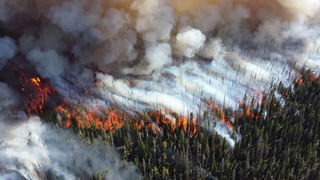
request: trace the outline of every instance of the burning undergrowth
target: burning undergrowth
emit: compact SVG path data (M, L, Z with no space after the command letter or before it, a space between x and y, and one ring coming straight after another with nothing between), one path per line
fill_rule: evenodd
M181 116L167 109L163 112L159 111L140 114L141 118L126 112L119 113L113 108L108 108L98 105L91 108L77 104L70 103L67 100L61 101L61 104L52 104L53 99L49 105L48 100L59 97L59 95L54 88L52 88L48 82L39 77L29 77L22 71L19 78L21 86L21 96L25 105L25 110L28 115L36 114L45 118L49 112L57 115L56 119L61 126L68 128L72 126L78 128L90 128L101 129L113 133L118 129L120 129L124 126L128 125L140 131L143 128L147 127L151 129L154 134L162 134L163 126L168 124L173 132L177 128L183 127L182 128L186 134L188 131L191 138L197 131L198 122L197 117L190 116L192 117ZM213 110L217 110L216 115L221 118L222 124L226 123L230 130L234 130L231 121L227 120L223 111L219 107L208 100L205 101ZM138 121L132 121L132 119L142 119ZM150 119L156 119L153 121Z

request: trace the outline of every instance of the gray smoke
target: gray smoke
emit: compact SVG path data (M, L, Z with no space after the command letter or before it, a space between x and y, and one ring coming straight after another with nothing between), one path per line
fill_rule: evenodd
M64 57L60 55L54 50L42 51L39 49L34 49L30 51L29 51L27 55L27 59L33 64L36 66L38 73L39 73L44 77L48 78L53 77L57 77L62 76L64 72L67 67L67 61Z
M11 38L7 37L0 37L0 70L1 70L3 66L7 63L7 61L15 56L17 49L15 42Z

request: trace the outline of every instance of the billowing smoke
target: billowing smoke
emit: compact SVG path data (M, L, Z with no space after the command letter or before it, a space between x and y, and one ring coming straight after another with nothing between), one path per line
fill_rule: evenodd
M131 178L138 179L138 174L134 166L130 162L128 168L123 168L123 163L118 154L112 146L104 146L100 140L93 144L88 144L81 140L70 131L51 126L42 122L39 117L28 117L22 112L15 111L19 101L12 91L7 85L0 83L1 90L0 101L0 110L1 114L0 119L0 151L1 155L0 160L0 179L67 179L74 180L79 178L86 179L91 178L94 173L102 173L109 179L127 179Z
M178 51L181 56L185 56L188 58L192 58L197 54L201 47L203 47L204 43L206 39L205 35L199 30L197 29L191 29L187 28L189 29L182 30L182 32L179 32L176 37L176 46Z
M42 123L38 117L34 117L16 125L8 125L1 123L0 127L5 131L1 131L1 138L0 151L2 155L0 158L0 178L7 177L7 179L77 179L80 177L85 179L90 178L92 174L99 173L104 174L107 169L106 177L109 179L120 179L137 178L138 175L134 166L130 164L127 169L123 168L123 163L115 149L110 146L107 148L100 142L93 144L86 144L83 142L71 132L66 132L61 129L55 129ZM19 175L22 178L14 178ZM5 119L8 121L13 119Z
M1 0L0 5L0 70L6 72L18 65L20 69L32 67L41 77L47 78L62 96L72 102L98 102L104 106L115 104L128 111L141 111L145 109L169 109L183 115L200 112L206 109L203 99L210 99L222 107L238 108L238 98L242 99L244 95L257 98L261 92L265 91L273 84L282 81L287 85L296 75L296 70L303 67L310 68L315 71L319 71L320 61L320 26L319 22L320 12L320 2L316 0L258 0L254 1L242 0L113 0L64 0L60 1L48 0ZM230 144L234 144L234 140L230 137L230 132L218 123L216 129L222 136L227 137ZM0 110L12 116L12 111L16 106L9 108L5 107ZM1 91L15 93L7 90L8 85L0 83ZM14 99L4 99L5 104L11 103ZM12 126L18 128L24 124L18 123ZM8 142L7 136L3 136L3 142ZM83 93L85 88L92 93Z
M91 178L92 174L99 173L105 174L108 179L122 179L139 178L135 168L131 163L127 169L123 168L123 162L113 147L106 148L101 142L94 144L86 144L78 139L72 132L64 132L64 130L52 129L52 127L42 124L36 116L22 123L11 127L10 126L1 124L1 128L6 130L2 135L1 140L0 151L2 155L0 159L0 165L2 169L0 173L0 177L7 176L12 179L17 175L27 179L77 179L80 177L86 179ZM11 176L12 172L15 176Z

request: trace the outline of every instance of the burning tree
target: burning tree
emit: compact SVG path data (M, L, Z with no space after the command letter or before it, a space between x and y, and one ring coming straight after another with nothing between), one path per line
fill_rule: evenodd
M168 110L162 111L152 111L130 115L124 112L118 112L114 108L96 107L91 109L79 104L75 105L66 101L51 107L57 115L60 126L64 128L72 128L78 133L80 138L93 143L100 137L106 145L110 144L114 146L121 152L124 163L122 168L126 168L128 162L134 162L146 179L175 179L179 178L192 179L252 179L256 178L269 179L295 179L314 179L320 177L319 156L319 133L317 133L320 128L319 117L319 103L320 85L320 78L315 76L309 71L302 71L301 75L291 86L286 87L281 83L268 94L261 95L257 93L257 100L253 99L249 103L245 98L239 101L239 108L234 111L227 109L222 109L209 100L205 100L208 109L203 116L194 117L192 113L187 117L178 115ZM39 77L28 77L22 73L20 79L22 86L21 91L25 99L28 113L38 113L45 116L48 99L56 93L46 82ZM241 141L237 142L234 148L230 147L225 139L217 135L215 131L211 131L201 125L201 122L208 118L215 116L234 133L240 133L242 137ZM101 173L94 177L102 177Z

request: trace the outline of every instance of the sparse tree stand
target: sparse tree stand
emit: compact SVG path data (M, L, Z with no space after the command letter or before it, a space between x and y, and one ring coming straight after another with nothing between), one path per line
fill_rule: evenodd
M190 124L186 127L188 131L184 131L183 126L173 129L170 123L160 122L163 134L155 134L152 129L145 126L139 130L131 125L140 121L143 114L131 119L127 120L123 128L115 130L113 133L92 127L88 128L73 128L78 132L80 137L88 136L88 141L94 142L95 138L101 137L107 146L111 142L121 153L125 164L119 168L127 168L126 162L134 162L144 179L253 179L320 179L320 148L319 144L320 116L320 79L308 71L301 70L301 77L293 82L291 86L286 87L281 83L263 96L261 104L257 103L253 100L248 103L243 103L237 111L225 110L229 116L235 116L234 128L242 137L241 141L236 143L233 149L229 147L224 139L212 132L197 126L197 132L190 137ZM102 172L92 177L94 179L105 179L107 172ZM215 114L214 110L208 110L202 118L210 117L210 114ZM150 121L157 122L156 111Z

